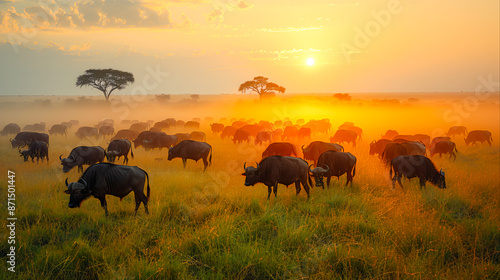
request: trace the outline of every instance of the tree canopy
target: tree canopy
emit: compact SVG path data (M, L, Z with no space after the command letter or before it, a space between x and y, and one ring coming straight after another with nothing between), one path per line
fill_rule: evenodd
M244 93L247 92L255 92L259 94L261 101L263 97L274 96L276 92L284 93L286 89L283 87L276 84L277 83L268 82L268 78L261 76L257 76L259 77L254 77L254 79L250 81L245 82L240 85L239 90Z
M134 83L134 78L132 73L117 70L113 69L90 69L85 71L85 73L77 78L76 86L82 87L83 86L90 86L99 90L103 93L107 102L109 99L109 97L114 90L120 90L124 88L128 85Z

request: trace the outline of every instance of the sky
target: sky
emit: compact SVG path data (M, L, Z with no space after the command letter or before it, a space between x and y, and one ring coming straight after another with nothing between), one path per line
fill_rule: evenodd
M88 69L112 68L133 73L136 82L122 90L117 94L217 94L237 93L240 84L257 76L263 76L284 87L287 93L387 92L442 92L475 91L483 80L491 80L498 91L500 51L499 0L387 0L381 1L321 0L165 0L123 0L0 0L0 95L101 95L99 91L88 87L76 88L76 78ZM307 65L306 60L313 58L315 65Z

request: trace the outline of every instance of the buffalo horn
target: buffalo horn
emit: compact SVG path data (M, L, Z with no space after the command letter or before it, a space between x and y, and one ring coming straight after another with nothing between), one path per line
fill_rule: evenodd
M67 179L66 177L65 184L68 188L69 189L68 181L68 177Z
M87 187L87 182L82 178L80 178L80 181L85 185L83 186Z
M327 168L325 170L325 167L323 172L325 172L325 173L329 171L329 166L325 164L324 166Z
M308 171L312 173L312 169L310 168L314 165L312 163L311 165L309 165L308 169L310 170Z
M301 149L304 150L304 145L303 146L302 144Z
M62 153L59 157L59 158L62 162Z
M244 168L246 171L246 161L244 164Z
M374 140L370 143L373 144L377 143L376 142L376 140Z

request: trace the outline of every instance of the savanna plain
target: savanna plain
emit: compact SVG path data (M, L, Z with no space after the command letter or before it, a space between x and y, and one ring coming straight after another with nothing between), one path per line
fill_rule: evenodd
M134 150L128 165L141 167L149 173L151 190L148 216L142 205L134 217L134 197L131 193L121 201L118 197L107 196L109 217L105 216L98 200L92 197L85 201L80 208L68 209L69 196L64 193L64 180L77 181L81 174L75 168L64 175L58 155L68 156L72 148L83 145L98 145L106 149L110 138L80 140L75 135L76 127L70 128L68 136L50 135L49 161L38 164L24 161L8 141L13 135L0 137L1 240L0 245L1 267L0 278L35 279L500 279L500 223L499 94L493 92L486 98L479 98L473 93L414 94L402 95L354 95L351 101L341 101L330 95L282 95L273 99L260 101L256 95L173 96L166 100L151 96L114 96L108 104L97 97L1 97L0 127L14 122L22 126L43 121L47 126L74 119L80 122L79 126L93 126L103 119L114 119L115 131L129 127L122 120L159 121L169 118L186 121L198 118L207 141L213 148L212 164L203 173L203 163L189 160L185 170L180 159L167 160L168 149L145 150L142 146ZM312 187L310 200L303 190L296 196L294 187L279 186L278 195L267 200L267 187L262 184L244 187L243 164L255 165L267 145L255 145L253 141L236 144L210 132L210 124L217 121L229 126L235 119L257 124L261 120L299 123L328 118L332 128L328 134L313 134L311 138L293 142L302 156L300 147L316 140L327 142L341 124L348 121L364 129L363 139L355 146L344 143L344 148L358 159L353 185L345 186L345 175L325 189ZM402 134L424 134L441 137L452 125L464 125L470 130L488 130L492 132L493 145L481 144L466 147L463 137L454 137L458 152L455 162L446 155L431 158L436 167L446 172L446 189L439 189L431 184L421 189L417 179L403 180L404 190L397 186L393 189L388 169L377 156L369 155L369 144L391 128ZM7 174L9 170L16 173L16 273L7 271L7 254L11 245L7 243ZM182 127L172 127L164 132L168 134L193 131Z

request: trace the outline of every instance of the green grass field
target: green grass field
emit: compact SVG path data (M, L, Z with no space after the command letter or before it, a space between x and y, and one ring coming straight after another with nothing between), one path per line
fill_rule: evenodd
M238 146L207 133L213 152L212 165L202 174L203 164L189 161L184 171L180 158L167 162L167 150L145 151L142 147L134 151L135 156L128 164L141 167L150 174L151 196L149 203L150 214L146 215L142 206L134 217L134 195L130 194L121 201L117 197L107 196L109 215L107 219L98 200L92 197L76 209L68 208L69 196L63 193L65 189L64 180L76 181L80 175L75 168L63 175L58 156L67 156L73 147L84 144L71 135L67 138L60 136L50 137L50 164L25 163L5 137L0 137L0 186L3 196L0 217L4 223L0 245L1 267L0 278L35 279L360 279L500 279L500 166L498 137L492 146L466 147L462 139L457 139L459 153L455 163L446 156L432 158L434 164L446 172L447 189L439 189L430 184L420 190L417 179L403 181L404 191L398 186L392 191L388 170L377 157L368 155L369 144L374 138L369 136L355 148L345 144L346 149L357 157L358 163L353 185L345 187L345 175L326 190L312 188L310 201L303 191L295 197L295 188L280 185L277 196L267 200L267 188L261 184L250 187L244 187L243 163L252 164L259 161L263 147L244 144ZM16 273L5 270L9 250L7 225L7 169L16 172ZM327 136L318 136L313 139L327 141ZM96 144L106 147L106 141L102 140Z

